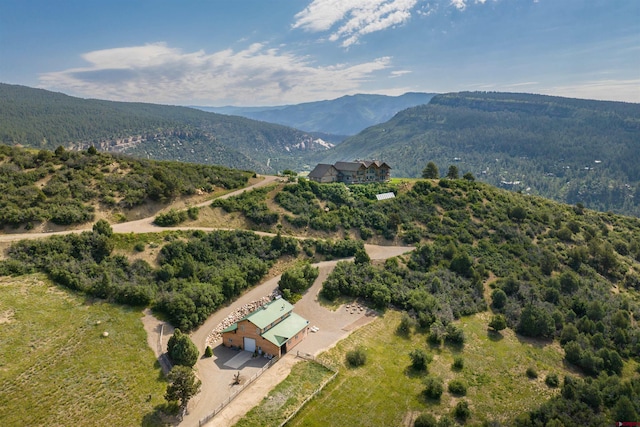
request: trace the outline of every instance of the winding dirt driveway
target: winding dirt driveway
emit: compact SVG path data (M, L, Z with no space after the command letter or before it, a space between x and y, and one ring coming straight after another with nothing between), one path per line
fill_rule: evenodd
M318 278L294 308L295 312L309 320L311 325L319 328L317 332L311 334L297 346L295 350L315 355L331 347L354 330L374 319L375 314L368 310L346 310L342 307L332 311L320 305L317 296L323 283L339 261L335 260L313 264L320 269ZM228 384L228 377L237 370L223 372L220 361L216 362L216 351L214 358L200 358L195 367L202 384L201 392L190 401L188 411L180 426L198 426L200 422L232 394ZM210 421L207 426L229 426L236 422L263 399L270 390L287 377L293 365L299 361L293 352L286 355L242 392L242 397L234 400ZM266 281L248 291L231 304L212 314L205 323L190 335L202 355L206 347L209 334L229 314L237 308L271 294L277 287L280 275ZM147 333L147 342L158 358L165 352L168 340L173 332L173 327L153 316L149 310L145 310L142 322ZM111 225L115 233L145 233L172 230L195 230L212 231L222 229L211 227L160 227L153 224L154 216L143 219ZM365 245L365 249L372 260L382 260L411 251L415 247ZM22 233L0 234L0 243L89 231L88 229L44 233ZM280 179L276 176L264 176L262 180L244 188L218 197L225 198L240 194L247 190L268 185ZM200 207L210 205L211 199L195 205ZM263 235L275 234L257 232Z
M323 283L341 259L313 264L319 268L319 275L312 286L294 306L295 312L310 321L310 325L320 328L316 333L310 333L292 352L285 355L242 392L240 397L234 400L205 425L209 427L219 426L224 427L233 425L264 398L270 390L287 377L293 365L301 360L296 357L296 351L315 355L329 348L358 328L375 319L375 312L368 310L348 310L341 306L333 312L319 303L318 296ZM199 426L199 421L207 416L230 396L232 391L228 386L231 376L236 370L221 369L214 349L214 358L200 358L195 367L202 384L201 392L190 401L187 414L180 425L186 427ZM277 286L281 276L276 276L253 288L231 304L211 315L203 325L190 335L203 355L209 334L226 316L238 307L271 294ZM382 260L409 252L416 248L405 246L387 246L365 245L365 249L372 260ZM247 375L241 367L242 376L249 376L257 370L250 370ZM218 348L221 343L217 342Z

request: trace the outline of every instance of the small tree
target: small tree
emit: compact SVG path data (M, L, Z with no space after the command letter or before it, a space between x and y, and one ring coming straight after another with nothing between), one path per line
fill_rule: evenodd
M437 167L434 162L429 162L423 170L422 173L422 178L427 179L438 179L439 177L439 171Z
M462 356L455 356L454 359L454 361L452 365L452 369L457 370L462 370L464 367L464 360Z
M359 347L346 353L347 364L352 367L358 367L363 365L366 363L367 357L365 350L361 347Z
M196 346L191 340L188 335L182 333L179 329L175 329L173 336L168 340L168 354L174 364L186 366L190 368L194 366L197 361L199 354L199 352Z
M456 419L463 423L470 417L471 413L467 402L463 400L458 402L453 411L453 414Z
M437 427L438 425L437 421L434 416L428 413L421 413L416 419L414 423L414 427Z
M425 388L423 391L424 396L429 399L436 400L440 399L443 392L443 380L439 377L428 377L425 381Z
M459 172L457 166L453 165L450 165L447 174L447 178L450 179L458 179L459 177Z
M445 341L455 345L460 345L464 344L465 338L464 331L459 327L451 323L446 326L445 333Z
M466 385L463 381L458 379L453 379L455 380L450 381L448 385L448 389L450 393L456 396L462 396L466 395L467 389Z
M109 237L113 235L113 230L111 226L106 220L102 219L98 220L93 226L93 230L95 233Z
M411 361L411 366L413 370L418 371L426 371L427 367L427 364L431 361L431 357L421 348L417 348L412 350L409 354Z
M505 305L507 301L507 296L505 292L501 289L494 289L492 293L491 294L492 305L495 309L500 310L500 309L504 308Z
M475 181L475 177L474 176L471 172L468 172L463 175L463 179L470 181Z
M404 312L402 316L399 324L395 332L399 335L406 337L411 333L411 329L415 326L415 322L408 313Z
M185 366L177 365L172 368L168 375L169 384L166 389L165 398L168 402L178 402L182 413L184 412L190 399L200 391L201 381L196 379L195 375L192 369Z
M364 248L360 248L356 250L354 257L354 263L357 264L366 264L370 263L370 258L365 249Z
M213 355L213 351L211 347L212 346L207 346L205 350L205 357L212 357Z
M505 329L507 326L506 320L505 316L501 314L496 314L498 315L494 315L488 325L491 328L495 331L498 332Z

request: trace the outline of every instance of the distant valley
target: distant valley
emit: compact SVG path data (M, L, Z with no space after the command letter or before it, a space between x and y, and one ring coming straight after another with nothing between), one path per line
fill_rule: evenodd
M345 96L338 99L305 103L294 105L267 107L193 107L207 111L222 114L236 115L267 122L285 125L308 132L323 134L326 139L332 142L340 142L348 136L354 135L368 127L385 122L393 117L398 112L411 107L428 103L435 94L425 93L406 93L399 96L393 96L362 94Z

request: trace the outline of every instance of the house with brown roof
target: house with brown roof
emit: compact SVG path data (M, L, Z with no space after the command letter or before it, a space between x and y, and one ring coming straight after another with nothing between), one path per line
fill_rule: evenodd
M375 182L387 182L390 178L390 167L387 163L379 161L356 161L352 162L337 162L333 165L323 164L318 164L311 173L309 173L308 178L319 183L340 182L347 184L359 184Z
M223 345L257 353L263 355L280 357L290 350L308 335L309 321L293 312L293 305L282 298L278 298L254 311L222 331Z

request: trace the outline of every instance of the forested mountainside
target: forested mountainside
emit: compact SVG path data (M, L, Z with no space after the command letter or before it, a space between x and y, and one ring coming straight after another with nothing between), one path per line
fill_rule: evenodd
M324 150L329 145L307 133L283 126L256 121L244 118L209 113L190 108L140 103L117 102L77 98L58 93L16 85L0 84L0 142L5 144L48 149L52 150L59 146L71 149L86 149L92 145L100 150L126 152L142 157L163 160L176 160L209 164L219 164L232 167L272 173L287 166L285 159L290 156L318 149Z
M318 184L304 180L256 190L225 200L215 200L210 214L243 216L258 229L278 231L276 237L261 237L247 231L173 232L153 242L161 247L153 265L141 259L131 261L113 249L133 242L113 233L103 220L91 232L16 243L0 264L0 274L22 275L41 271L62 286L122 304L153 307L185 331L202 323L208 315L259 281L280 257L297 257L308 260L355 255L354 261L341 261L323 285L322 296L332 301L341 295L360 298L378 309L400 309L428 337L430 351L437 351L445 340L464 356L465 331L457 325L457 318L487 311L492 321L486 325L499 341L500 330L508 326L523 337L532 337L539 346L559 346L566 364L554 368L568 376L551 378L547 386L561 388L546 404L522 413L512 413L511 423L520 426L545 425L554 418L567 426L610 424L621 416L636 416L640 410L640 293L640 219L598 212L496 188L468 179L421 180L415 183L362 185ZM412 243L417 246L413 253L381 263L370 261L363 249L362 240ZM334 241L286 238L284 233L345 237ZM470 408L475 394L483 392L489 381L468 383ZM397 197L377 202L374 194L392 190ZM427 408L439 402L425 392ZM477 414L477 420L491 420L491 414Z
M423 93L406 93L399 96L360 94L344 96L337 99L274 107L252 107L248 108L238 107L195 107L207 111L211 111L216 113L237 115L258 120L284 125L310 132L317 132L345 137L350 135L354 135L368 127L387 121L398 112L407 108L428 103L435 94Z
M386 123L371 127L314 159L327 163L358 158L372 158L384 160L392 166L392 175L399 177L419 177L429 160L435 162L444 176L449 165L455 165L461 173L470 172L479 179L497 186L539 195L570 204L580 203L597 210L640 215L640 104L583 100L537 95L501 93L455 93L435 96L428 105L411 108L399 113Z
M213 192L216 188L231 189L243 187L253 173L219 166L139 159L115 153L111 154L99 152L93 148L85 151L70 151L59 148L54 152L46 150L31 150L4 145L0 146L0 228L7 226L14 227L24 226L29 230L35 223L49 221L54 224L67 226L93 221L96 209L106 211L125 219L128 210L151 201L165 204L179 196L193 195L199 192Z

